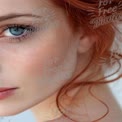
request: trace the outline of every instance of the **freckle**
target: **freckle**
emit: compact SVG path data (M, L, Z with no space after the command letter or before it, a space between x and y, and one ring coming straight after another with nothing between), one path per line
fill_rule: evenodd
M52 65L56 65L58 63L59 59L58 57L52 57L49 59L47 64Z

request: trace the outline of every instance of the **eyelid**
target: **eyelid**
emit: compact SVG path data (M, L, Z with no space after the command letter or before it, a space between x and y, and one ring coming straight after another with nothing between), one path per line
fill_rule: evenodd
M0 23L0 28L2 28L6 25L7 25L11 24L10 25L14 24L27 25L38 26L44 23L42 19L35 20L37 19L33 20L27 20L21 19L19 18L18 20L14 20L6 22Z
M21 26L22 27L23 25L24 28L28 28L29 29L30 27L30 30L32 26L33 28L37 29L39 28L33 25L25 24L7 24L2 27L2 31L0 31L1 32L2 32L10 28L10 27ZM1 27L0 26L0 28L1 28Z

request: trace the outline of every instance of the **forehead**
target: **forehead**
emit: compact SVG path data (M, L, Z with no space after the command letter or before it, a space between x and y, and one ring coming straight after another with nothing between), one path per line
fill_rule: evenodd
M55 6L52 2L51 0L0 0L0 16L10 13L15 13L15 12L19 13L20 11L20 13L24 12L22 13L27 12L33 12L31 13L37 12L35 13L39 12L43 12L52 9L54 10ZM4 14L3 12L4 10Z

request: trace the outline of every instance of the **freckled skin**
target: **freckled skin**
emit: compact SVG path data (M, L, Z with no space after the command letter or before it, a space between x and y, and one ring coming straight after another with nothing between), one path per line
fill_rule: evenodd
M30 13L39 15L42 18L30 18L24 17L16 18L12 20L8 20L0 22L0 26L8 24L29 24L37 27L37 31L33 33L24 40L24 39L20 42L12 42L6 37L0 39L0 68L1 66L0 75L0 87L19 87L12 96L0 101L0 116L6 116L15 115L23 112L28 109L31 109L35 116L38 122L52 120L62 115L57 108L55 101L57 94L61 87L71 80L71 78L80 72L85 66L88 62L92 51L88 51L91 47L93 43L92 38L83 38L83 32L81 28L75 33L64 10L54 5L51 1L39 0L11 0L11 2L8 0L0 0L0 16L2 16L4 10L4 14L15 12L20 13ZM75 91L72 91L72 95L75 94Z
M41 29L32 37L19 43L11 43L5 42L0 44L0 61L1 69L0 76L1 80L0 83L0 87L6 87L4 86L13 87L20 87L16 91L14 95L6 99L0 101L0 116L4 116L13 115L22 112L46 99L53 94L58 91L60 87L66 83L71 77L75 69L77 61L77 53L76 42L74 36L67 19L63 12L59 8L54 9L54 6L52 6L47 2L41 1L39 6L38 2L33 2L36 0L12 0L11 3L7 0L1 0L0 3L1 9L5 9L5 13L9 12L9 9L13 8L11 11L21 12L28 13L35 9L40 7L41 11L41 6L46 7L47 12L37 13L38 14L43 14L44 19L40 20L40 25L42 29ZM14 20L7 20L6 24L7 23L11 22L17 22ZM50 9L56 12L51 14ZM23 6L23 9L22 9L18 6ZM29 21L25 20L26 24ZM0 16L2 13L0 10ZM45 18L48 16L48 19ZM35 19L35 23L37 22ZM24 22L24 17L23 20Z

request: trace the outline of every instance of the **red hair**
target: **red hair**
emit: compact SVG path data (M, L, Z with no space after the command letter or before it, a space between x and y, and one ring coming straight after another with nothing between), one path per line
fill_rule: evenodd
M113 82L117 80L122 77L122 74L118 75L118 77L111 80L107 80L105 79L113 75L119 71L121 67L120 59L122 59L122 54L115 52L110 50L115 40L115 37L119 37L119 41L121 38L121 33L117 27L117 21L112 21L106 24L105 24L93 29L93 25L89 22L92 18L93 17L98 17L99 11L98 13L99 0L52 0L57 6L63 8L67 13L71 21L73 29L77 29L78 26L82 27L86 35L89 36L91 35L96 37L97 39L94 45L93 46L93 53L91 57L91 59L85 69L82 70L76 77L72 78L72 80L63 86L58 93L56 100L56 103L58 108L63 115L69 118L64 112L60 109L59 102L59 97L62 95L67 95L68 90L74 89L75 88L79 86L83 86L90 85L89 90L90 94L107 107L107 112L100 118L96 120L95 120L91 122L95 122L101 119L106 116L109 112L109 109L107 105L102 101L94 96L93 95L91 91L91 86L94 85L104 84ZM107 68L112 68L112 66L113 65L117 62L119 65L119 69L114 73L106 77L101 78L96 80L90 81L90 77L94 75L94 76L98 74L101 69L101 67L104 65L100 65L99 64L99 63L103 58L105 62L102 62L105 64L109 67L106 68L107 71ZM91 65L95 64L93 65L95 65L99 65L97 71L91 72L93 73L87 76L87 81L86 79L82 79L80 82L76 83L74 83L78 77L85 73L90 66ZM119 1L120 0L112 0L112 2L111 6L115 6ZM121 9L118 9L117 12L120 13L122 12ZM113 64L111 65L111 60L113 60L114 58L114 60ZM107 9L110 5L106 5ZM77 122L75 119L74 122ZM72 121L73 119L70 118ZM106 16L107 18L107 13Z

